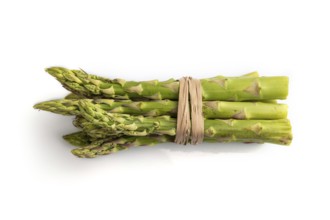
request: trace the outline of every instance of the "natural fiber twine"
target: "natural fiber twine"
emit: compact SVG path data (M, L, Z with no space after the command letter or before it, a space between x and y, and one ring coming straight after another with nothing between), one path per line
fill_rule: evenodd
M175 143L185 145L190 142L191 144L195 145L203 142L204 134L204 119L202 111L202 90L200 80L189 77L184 77L179 80L179 87L180 85L179 94L178 104L177 119L177 128L176 132Z

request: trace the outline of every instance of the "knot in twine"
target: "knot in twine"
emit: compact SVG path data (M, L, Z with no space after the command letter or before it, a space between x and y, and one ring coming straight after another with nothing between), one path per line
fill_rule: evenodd
M177 127L176 132L175 143L185 145L189 142L194 145L199 144L203 142L204 134L204 119L202 109L202 90L200 80L189 77L184 77L179 80L179 97L178 101L177 122Z

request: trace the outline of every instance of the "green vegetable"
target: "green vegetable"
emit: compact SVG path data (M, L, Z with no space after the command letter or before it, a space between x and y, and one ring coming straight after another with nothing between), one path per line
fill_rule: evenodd
M110 137L102 139L94 139L89 137L87 133L83 132L78 132L64 136L64 139L73 145L77 147L70 152L79 157L86 158L92 158L97 156L111 154L123 150L127 149L133 146L151 146L162 143L170 142L174 142L174 136L164 135L159 135L137 136L130 136ZM203 141L210 142L219 142L211 137L206 137ZM258 139L252 141L256 143L264 143ZM246 140L240 140L236 139L235 142L246 142ZM221 142L230 142L230 140L223 139ZM252 140L249 140L251 144Z
M172 117L176 117L177 113L178 102L169 100L145 101L118 100L108 99L98 99L94 100L90 99L62 99L58 100L55 100L43 102L35 105L34 107L38 109L64 115L80 115L79 106L79 100L83 100L94 104L101 109L111 113L119 113L135 115L152 116L157 116L168 115ZM232 118L237 119L282 119L287 117L287 105L283 104L279 104L258 102L238 102L216 101L203 101L203 112L204 118L211 119L228 119Z
M171 79L161 82L157 80L136 82L134 81L126 81L122 79L115 79L111 80L106 78L88 74L82 70L71 70L61 67L52 67L45 70L53 76L68 90L80 96L92 98L104 98L127 99L135 100L138 99L144 99L161 100L165 99L178 100L178 94L179 84L178 80ZM254 100L258 101L262 100L285 99L288 93L288 78L283 76L273 77L253 77L249 76L237 77L228 77L218 76L212 78L202 79L201 82L203 92L203 100L210 101L237 101Z
M174 142L176 133L176 121L178 102L179 81L172 79L165 81L154 80L137 82L120 79L110 79L89 74L82 70L72 70L61 67L52 67L45 70L54 77L66 88L72 92L63 99L47 101L36 104L34 108L64 115L75 115L73 123L80 131L62 137L72 145L78 147L72 150L73 154L79 157L89 158L109 154L135 146L149 146L161 143ZM285 99L288 93L288 78L283 76L275 77L260 77L256 71L239 77L230 77L218 76L201 80L203 100L204 142L226 142L271 143L283 145L290 145L292 138L290 122L287 118L287 105L277 103L277 99Z

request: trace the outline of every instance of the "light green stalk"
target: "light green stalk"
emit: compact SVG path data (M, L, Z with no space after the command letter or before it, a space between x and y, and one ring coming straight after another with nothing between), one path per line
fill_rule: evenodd
M114 140L120 138L124 138L131 137L129 136L122 135L116 136L109 136L105 133L102 135L106 138L98 138L92 137L87 133L84 131L79 131L74 133L68 134L63 136L64 139L73 146L80 147L86 147L95 146L99 146L104 143L113 141ZM167 142L174 142L174 136L166 135L151 135L147 136L131 136L136 138L143 137L141 138L150 137L165 136L167 140ZM257 139L253 140L240 139L240 140L236 139L235 142L259 143L265 143L260 140ZM204 140L206 142L211 142L218 143L218 139L211 137L205 137ZM221 142L231 142L234 140L230 140L222 139ZM105 132L105 130L101 129L100 129L99 133L101 133Z
M77 126L79 126L89 135L96 138L105 138L109 136L116 135L141 136L145 136L153 134L175 136L176 132L176 119L165 116L153 117L133 116L125 114L109 113L101 109L92 103L81 100L79 104L81 115L75 122ZM213 120L204 120L204 133L205 137L210 137L219 141L229 140L227 141L243 140L247 142L250 140L259 140L262 142L266 142L285 145L289 145L292 139L290 122L286 119L272 120L236 120L232 119L228 120L213 119Z
M87 97L86 97L74 94L75 93L71 93L69 94L63 98L66 99L80 99L89 98ZM256 72L252 72L247 74L242 75L242 77L259 77L259 76L258 72L254 71ZM264 100L267 102L276 103L276 100Z
M228 119L232 118L237 119L282 119L287 117L287 105L283 104L279 104L258 102L237 102L215 101L203 101L203 117L209 119ZM175 118L177 114L178 102L169 100L145 101L118 100L108 99L98 99L94 100L90 99L82 99L86 102L89 102L94 104L101 109L111 113L119 113L135 115L152 116L157 116L168 115ZM43 102L33 106L38 109L64 115L80 115L79 106L79 100L59 99L61 100L55 100Z
M135 99L141 99L145 98L149 99L158 100L169 99L174 100L178 99L179 84L178 80L170 79L166 81L159 82L158 80L135 82L137 81L126 81L122 79L115 79L111 80L106 78L88 74L82 70L71 70L61 67L52 67L45 70L53 76L68 90L80 96L92 98L96 98ZM288 92L288 78L283 76L275 77L228 77L219 76L201 80L203 100L213 101L217 101L221 100L226 101L263 100L286 99Z
M86 158L93 158L100 155L105 155L114 153L123 150L127 149L132 146L152 146L156 144L164 143L169 142L174 142L174 136L164 135L133 136L110 137L103 139L92 139L84 132L78 132L64 136L64 139L70 143L78 148L72 150L73 154L79 157ZM217 140L210 137L206 137L204 141L209 142L217 142ZM258 143L263 143L259 140L253 140L253 142ZM246 142L246 140L234 140L237 142ZM222 140L222 142L228 142L231 140Z

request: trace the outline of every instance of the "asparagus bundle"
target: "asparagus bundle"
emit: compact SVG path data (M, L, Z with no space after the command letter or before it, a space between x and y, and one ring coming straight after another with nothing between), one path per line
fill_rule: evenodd
M72 92L63 99L53 100L39 103L34 106L35 108L59 114L76 116L73 124L82 131L67 135L63 138L78 148L71 150L73 154L79 157L93 157L113 153L134 146L145 146L174 141L176 133L176 118L178 102L179 81L172 79L161 82L156 80L139 82L127 81L120 79L111 80L106 78L88 74L82 70L71 70L60 67L53 67L45 70L56 78L65 88ZM288 77L259 77L258 73L254 72L240 77L227 77L219 76L201 80L203 98L204 136L204 142L248 142L261 143L265 142L284 145L289 145L292 139L290 122L286 119L287 115L287 105L276 103L276 99L285 99L288 92Z

